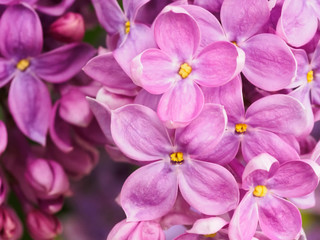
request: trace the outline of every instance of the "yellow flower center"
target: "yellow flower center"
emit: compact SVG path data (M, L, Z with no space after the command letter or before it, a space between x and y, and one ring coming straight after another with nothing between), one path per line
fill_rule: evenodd
M16 68L17 68L21 71L25 71L30 65L30 61L27 59L22 59L17 63Z
M235 45L237 48L238 46L236 41L235 41L231 41L231 43Z
M209 234L203 236L207 238L212 238L216 236L217 233L212 233L214 234Z
M187 78L192 71L192 67L188 64L187 63L183 63L180 67L179 74L183 79Z
M172 165L173 164L182 164L184 162L183 153L181 152L175 152L170 155Z
M253 193L254 196L257 197L264 197L266 194L268 190L267 190L266 186L262 185L257 185L254 190Z
M130 24L131 26L130 21L127 21L125 24L125 32L127 35L130 31Z
M243 123L239 123L235 125L235 131L238 133L245 133L247 129L247 125Z
M311 69L307 74L307 81L308 83L312 82L314 78L313 72Z

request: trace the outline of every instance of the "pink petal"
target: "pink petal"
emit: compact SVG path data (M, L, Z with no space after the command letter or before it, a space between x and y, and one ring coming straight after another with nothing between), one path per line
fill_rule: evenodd
M154 25L154 29L155 39L160 49L168 53L169 56L176 57L182 63L189 60L190 61L192 57L195 53L199 45L200 39L200 30L195 20L181 8L177 7L171 7L165 12L159 15L155 21Z
M246 115L247 123L254 127L258 127L265 130L283 134L293 135L297 137L306 133L304 127L306 126L307 122L306 114L304 106L296 99L290 96L281 94L278 94L265 97L253 103L247 110Z
M282 164L273 177L268 180L267 187L271 189L276 194L280 196L288 198L293 197L300 197L309 194L314 191L318 184L318 178L312 167L306 162L300 161L292 161Z
M293 147L287 143L277 135L274 133L260 129L256 129L255 131L247 131L243 139L242 146L242 152L243 156L246 161L250 161L254 157L262 153L268 153L282 163L287 161L298 160L300 159L299 155Z
M122 221L116 224L112 229L108 235L107 240L115 240L113 239L122 240L127 240L130 235L137 227L139 223L140 222L127 222L126 220L122 220Z
M49 93L47 87L43 82L31 75L21 73L15 77L11 84L8 98L10 111L14 118L15 122L23 133L32 140L37 142L45 146L46 140L46 135L48 130L50 118L51 106L51 101Z
M307 209L315 207L316 203L315 191L311 193L304 196L295 198L291 198L289 199L290 201L291 202L300 209Z
M148 49L141 53L141 54L134 58L131 64L131 71L132 77L136 83L152 94L160 94L166 92L169 88L173 86L174 82L175 82L181 79L178 73L180 68L180 65L174 62L166 53L161 50L157 49Z
M244 50L246 57L245 68L244 66L243 73L251 83L258 87L268 91L275 91L280 90L288 86L292 82L296 75L297 67L296 61L290 49L280 37L272 34L260 34L252 37L248 40L240 45L239 46Z
M192 66L193 68L193 77L198 84L202 86L209 87L215 87L223 85L240 73L243 68L244 64L244 55L241 49L237 48L234 44L224 41L216 42L204 48L193 62Z
M42 5L38 3L42 1L37 1L37 7L36 5L37 10L45 14L51 15L54 16L60 16L76 1L74 0L61 0L63 1L59 1L59 3L52 6L48 6L47 4Z
M144 106L140 105L132 104L117 109L112 112L111 119L111 130L112 136L116 144L124 154L133 159L140 161L148 161L157 160L168 157L173 151L171 143L167 132L165 128L154 111Z
M294 239L300 232L302 225L300 212L293 204L288 201L269 194L259 200L258 204L259 220L259 224L264 234L268 237L272 239Z
M229 238L232 239L243 240L247 240L252 239L256 231L257 226L258 222L258 211L257 207L256 202L252 194L252 191L249 191L243 198L240 203L238 207L236 209L233 215L229 225Z
M230 172L221 166L217 164L194 160L189 160L192 162L183 164L179 173L178 178L180 190L185 200L195 209L207 215L217 215L225 213L233 209L237 206L239 199L239 192L237 184L234 178Z
M299 47L307 43L312 39L316 32L318 24L317 18L312 9L309 5L308 7L307 1L284 0L282 9L281 16L278 22L277 29L277 33L286 41L291 45L295 47Z
M7 145L8 139L7 130L5 125L3 121L0 120L0 137L1 135L0 140L0 156L5 150Z
M13 79L16 68L15 67L12 63L12 61L1 58L0 59L0 88L6 85L9 81Z
M102 54L93 58L84 66L83 71L89 76L95 80L101 83L111 91L118 94L132 95L136 95L138 90L136 85L132 81L129 77L122 69L114 58L111 52Z
M218 217L208 217L210 218L205 218L199 219L194 223L192 228L187 231L189 233L193 233L201 235L212 234L217 232L223 227L229 223L222 218Z
M237 123L244 119L245 112L244 107L243 99L242 86L241 76L237 75L235 78L226 84L218 88L202 88L204 95L206 103L216 103L220 104L224 106L228 116L228 121L232 123Z
M160 161L158 162L152 163L140 168L130 175L124 184L121 193L120 199L122 208L123 208L127 216L127 221L141 221L157 219L169 212L173 206L177 197L178 187L177 177L174 171L171 169L169 164Z
M226 128L227 118L225 111L222 105L214 104L208 104L204 106L204 107L200 115L184 128L180 128L176 130L175 142L181 149L185 149L192 158L198 159L198 155L199 156L211 153L214 148L220 141Z
M199 115L203 107L204 101L203 93L198 85L187 79L179 81L176 85L167 92L164 93L160 100L157 111L160 119L165 122L168 127L172 128L184 126L190 122Z
M124 0L123 3L123 5L124 11L128 19L133 20L135 19L137 14L141 7L150 1L151 0Z
M221 10L221 21L228 38L231 41L243 42L244 41L259 31L262 26L268 21L270 13L268 6L267 1L261 0L224 0Z

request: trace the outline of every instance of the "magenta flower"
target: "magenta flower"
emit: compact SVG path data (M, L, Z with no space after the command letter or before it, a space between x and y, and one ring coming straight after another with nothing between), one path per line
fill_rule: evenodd
M8 140L7 131L6 127L3 121L0 120L0 155L5 151L7 144Z
M312 166L306 162L302 161L291 161L280 165L276 159L267 154L262 154L250 160L244 171L242 178L242 188L248 192L246 194L235 211L229 226L229 236L231 240L251 240L255 233L258 222L264 234L272 240L281 239L294 239L300 233L302 224L300 213L296 206L284 198L298 197L306 195L314 191L318 184L318 177Z
M280 18L277 25L277 33L287 42L291 45L295 47L300 47L305 44L309 42L314 36L317 30L318 26L318 21L320 18L320 2L317 0L301 0L297 1L293 0L284 0L283 4Z
M226 119L223 107L219 105L210 104L205 106L201 114L185 128L177 129L172 142L167 131L155 112L148 108L140 105L128 105L112 111L111 124L111 131L114 141L123 153L129 157L138 161L151 163L142 167L129 176L124 184L121 192L120 201L129 221L141 221L157 219L170 211L175 203L179 189L184 199L194 208L201 212L209 215L222 214L233 209L237 206L239 195L237 184L231 173L220 165L197 160L201 154L206 154L214 148L220 140L224 131Z
M228 126L222 140L217 146L215 151L208 156L202 155L200 159L218 161L222 164L230 162L236 155L241 145L241 149L244 159L248 162L254 157L262 153L267 153L275 157L281 162L300 159L298 152L299 146L295 137L304 137L307 133L305 127L307 122L306 111L302 104L297 100L290 96L279 94L272 95L261 98L253 103L245 110L243 100L241 78L237 77L229 83L219 88L213 89L204 89L206 101L219 104L224 105L228 116Z
M241 71L244 59L242 55L233 44L225 41L212 43L199 52L200 36L200 29L196 22L184 9L177 7L166 7L167 10L159 15L155 21L154 26L155 39L159 49L152 48L146 50L133 59L131 67L132 76L135 83L139 85L152 94L163 94L160 100L157 111L161 120L165 122L167 126L174 127L184 126L200 114L204 103L203 94L199 86L214 87L220 86L228 82L237 74Z
M21 239L23 228L22 224L19 218L13 209L3 204L0 208L0 237L1 239L5 239L16 240Z
M103 1L105 0L92 0L93 4L100 23L108 33L107 40L107 45L110 50L115 50L113 53L116 60L129 77L130 75L130 61L144 49L155 46L151 29L146 25L135 21L137 15L140 8L151 0L123 0L124 13L121 9L117 1L113 0Z
M16 123L22 132L31 139L45 146L46 134L48 129L51 107L50 95L46 86L40 79L43 79L51 83L60 83L68 80L77 73L89 58L92 57L95 51L91 46L79 43L66 45L46 53L41 54L43 42L42 29L39 17L32 9L24 5L14 5L7 8L1 17L0 26L0 52L4 58L0 58L0 65L2 70L0 78L0 87L4 86L13 78L10 88L8 101L10 109Z

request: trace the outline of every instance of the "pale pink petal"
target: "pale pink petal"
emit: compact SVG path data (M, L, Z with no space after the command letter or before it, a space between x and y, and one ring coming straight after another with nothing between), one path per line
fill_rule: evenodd
M112 111L111 120L111 131L113 139L116 144L124 154L133 159L140 161L148 161L157 160L168 157L173 151L171 143L167 132L155 112L149 108L141 105L131 104L133 105L127 105Z
M286 200L268 194L262 198L258 202L259 224L264 234L268 237L272 239L294 239L300 233L302 225L300 212L293 204Z
M297 68L297 64L293 54L290 49L280 37L272 34L260 34L252 37L245 42L239 45L244 51L246 57L245 66L243 70L244 74L251 83L258 87L268 91L275 91L280 90L288 86L292 82L296 75Z
M187 126L176 130L175 140L175 144L180 148L185 150L192 158L196 159L203 154L207 155L212 152L212 151L220 141L226 128L227 118L225 111L222 105L214 104L206 104L203 109L200 115L195 119Z
M290 96L282 94L278 94L265 97L253 103L247 110L246 115L246 119L247 123L254 127L258 127L265 130L270 131L277 133L293 135L297 137L304 135L305 131L304 127L306 126L307 122L306 114L304 106L300 102L294 98Z
M211 44L204 48L195 59L192 64L193 69L192 71L192 75L194 79L199 85L207 87L214 87L221 86L233 79L236 75L240 73L243 68L244 64L244 55L241 49L237 48L234 44L224 41L220 41Z
M175 57L181 61L186 61L190 60L195 53L199 45L200 39L200 30L196 22L187 12L183 12L183 9L178 7L171 7L169 10L159 15L155 21L154 26L155 39L160 49L168 53L169 56Z
M309 194L314 191L318 184L318 178L312 167L306 162L300 161L290 161L280 166L275 175L271 177L268 181L267 186L268 188L272 189L272 192L280 196L288 198L291 197L300 197Z
M221 166L217 164L194 160L190 160L192 162L183 164L179 173L178 178L180 190L185 200L195 209L207 215L217 215L225 213L233 209L237 206L239 199L239 192L237 184L234 178L230 172Z
M153 94L160 94L166 92L169 88L173 86L174 82L175 82L181 79L178 73L181 65L175 63L166 53L158 49L147 49L136 57L133 60L131 64L131 74L133 79L136 84L142 87L149 92Z
M295 47L299 47L307 43L312 39L316 32L318 24L317 18L312 9L309 5L308 7L307 1L285 0L282 9L281 16L278 22L277 29L277 33L286 41L291 45Z
M259 31L262 26L268 21L270 13L267 1L261 0L224 0L221 10L221 21L228 38L231 41L235 41L240 42L244 41Z
M307 209L315 207L316 203L315 191L311 193L301 197L293 198L288 199L296 206L300 209Z
M293 147L287 143L274 133L268 131L262 130L248 131L246 132L242 142L242 152L243 156L246 161L250 161L254 157L262 153L267 153L271 155L275 158L281 163L287 161L298 160L300 159L299 155Z
M108 235L107 240L115 240L113 239L122 240L127 240L131 233L136 229L139 222L127 222L126 220L122 220L122 221L116 224L112 229Z
M257 207L256 202L252 194L252 191L249 191L243 198L239 205L236 209L233 215L229 225L229 237L230 239L239 240L251 240L254 235L255 234L258 222L258 211Z
M186 231L189 233L192 233L201 235L212 234L217 232L223 227L228 224L228 222L222 218L218 217L212 217L208 218L203 218L199 219L194 223L192 228Z
M141 221L157 219L163 216L171 210L177 197L178 187L177 177L175 173L168 164L161 161L158 162L152 163L140 168L130 175L122 187L120 199L122 208L123 208L127 216L127 221Z
M173 128L180 126L184 126L190 122L199 115L203 107L204 103L204 99L203 94L199 86L193 82L187 79L177 82L175 86L167 92L164 93L160 100L157 111L160 119L165 122L168 127Z

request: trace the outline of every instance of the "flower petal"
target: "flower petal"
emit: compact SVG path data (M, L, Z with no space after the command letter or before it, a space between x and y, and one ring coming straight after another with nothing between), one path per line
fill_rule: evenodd
M154 111L147 107L140 105L132 104L121 107L113 111L111 117L111 130L112 136L116 144L124 154L133 159L140 161L148 161L157 160L168 157L173 151L171 143L167 132L165 128Z
M7 59L0 58L0 88L6 85L14 76L15 68L11 61L5 60Z
M178 180L181 193L185 200L195 209L207 215L218 215L223 214L233 209L237 206L239 199L239 192L237 184L231 173L223 167L217 164L194 160L190 160L181 166L181 171L179 171Z
M186 231L189 233L193 233L202 235L211 234L218 232L221 228L228 224L229 223L222 218L218 217L210 217L208 218L202 218L195 221L192 228Z
M262 153L268 153L282 163L287 161L298 160L300 159L299 155L293 147L284 141L284 140L274 133L260 129L256 129L255 131L247 131L243 139L242 146L242 152L244 159L248 162L254 157Z
M318 178L315 172L311 166L307 162L301 161L292 161L282 164L275 174L268 180L267 187L271 189L276 194L280 196L288 198L293 197L299 197L304 196L314 191L318 184Z
M236 47L235 45L229 42L224 41L220 41L211 44L204 48L199 54L192 64L193 70L192 74L194 79L199 85L207 87L214 87L221 86L233 79L236 75L240 73L243 68L244 64L244 55L241 49Z
M132 95L136 95L138 90L136 85L132 81L129 77L122 69L114 58L112 52L99 55L93 58L84 66L83 71L89 76L95 80L103 84L103 86L107 87L109 91L117 94Z
M174 128L184 126L190 122L199 115L203 107L204 103L204 99L203 94L199 86L191 81L190 81L186 80L182 80L176 83L176 85L168 91L164 93L159 102L157 111L160 119L166 123L167 127Z
M92 0L93 6L94 6L97 17L100 23L107 32L111 35L113 35L117 33L122 30L124 31L124 25L126 21L126 18L119 5L117 0L110 0L106 1L102 0Z
M0 50L3 56L7 58L16 57L18 61L24 58L32 57L37 55L41 52L43 43L42 28L40 20L37 14L34 10L30 8L25 5L20 4L10 6L6 9L1 18L0 25L0 33L1 31L0 40Z
M133 60L131 64L131 71L132 77L135 83L139 85L149 92L153 94L161 94L165 92L177 81L181 79L178 73L181 65L176 64L166 53L161 50L157 49L147 49L136 57Z
M47 81L54 83L58 83L63 82L68 80L80 71L81 69L86 63L95 53L95 49L88 44L78 43L73 43L55 49L49 52L42 54L33 60L31 66L38 76L42 78Z
M300 232L302 225L300 212L293 204L288 201L278 197L267 194L264 198L259 199L258 206L259 220L259 224L264 234L268 237L272 239L294 239Z
M8 100L11 113L13 116L15 121L19 128L26 136L35 141L45 146L46 136L49 125L51 108L51 101L49 93L47 88L45 84L38 79L33 76L29 74L22 73L17 75L12 82L10 87Z
M59 1L59 3L51 6L47 6L46 4L43 5L42 6L41 1L37 1L37 10L45 14L53 16L59 16L63 14L75 1L76 0L61 0L63 1ZM46 2L45 0L44 2Z
M127 216L127 221L140 221L153 220L161 217L171 210L177 197L178 187L177 176L172 170L169 164L161 161L152 163L140 168L130 175L123 186L120 197L121 205Z
M190 61L192 57L195 53L199 45L200 39L200 30L196 22L184 9L177 7L169 7L167 11L159 15L155 21L154 25L154 29L155 39L160 49L168 53L168 55L179 59L182 65L185 61Z
M246 58L245 66L243 70L244 75L246 76L251 83L258 87L268 91L275 91L280 90L288 86L292 82L296 75L297 68L297 64L293 54L290 49L280 37L272 34L260 34L252 37L240 45L239 46L244 50Z
M229 239L245 240L252 239L256 231L257 226L258 222L258 211L256 203L251 191L244 196L239 205L236 209L233 215L229 225Z
M280 94L265 97L253 103L247 110L246 115L247 123L254 127L258 127L265 130L283 134L293 135L297 137L302 136L305 132L304 126L305 127L307 123L306 113L304 106L300 102L291 96Z
M240 42L244 41L253 35L257 33L264 24L268 21L270 13L268 6L267 1L261 0L224 0L221 9L221 21L228 38L231 41L235 41Z
M137 13L143 5L144 5L150 1L151 0L124 0L123 3L123 5L124 11L128 19L133 20L136 18Z
M307 1L285 0L282 7L282 11L277 26L277 33L286 41L291 45L295 47L299 47L307 43L312 39L316 32L318 24L317 18L313 11L313 9L308 5Z
M196 159L203 154L206 155L212 152L215 147L220 141L226 128L227 118L225 111L222 105L214 104L206 104L203 109L200 115L195 119L187 126L183 128L176 129L175 142L178 146L180 148L187 152L192 158Z
M0 137L1 135L0 142L0 156L5 150L7 145L8 139L7 130L5 125L3 121L0 120Z

